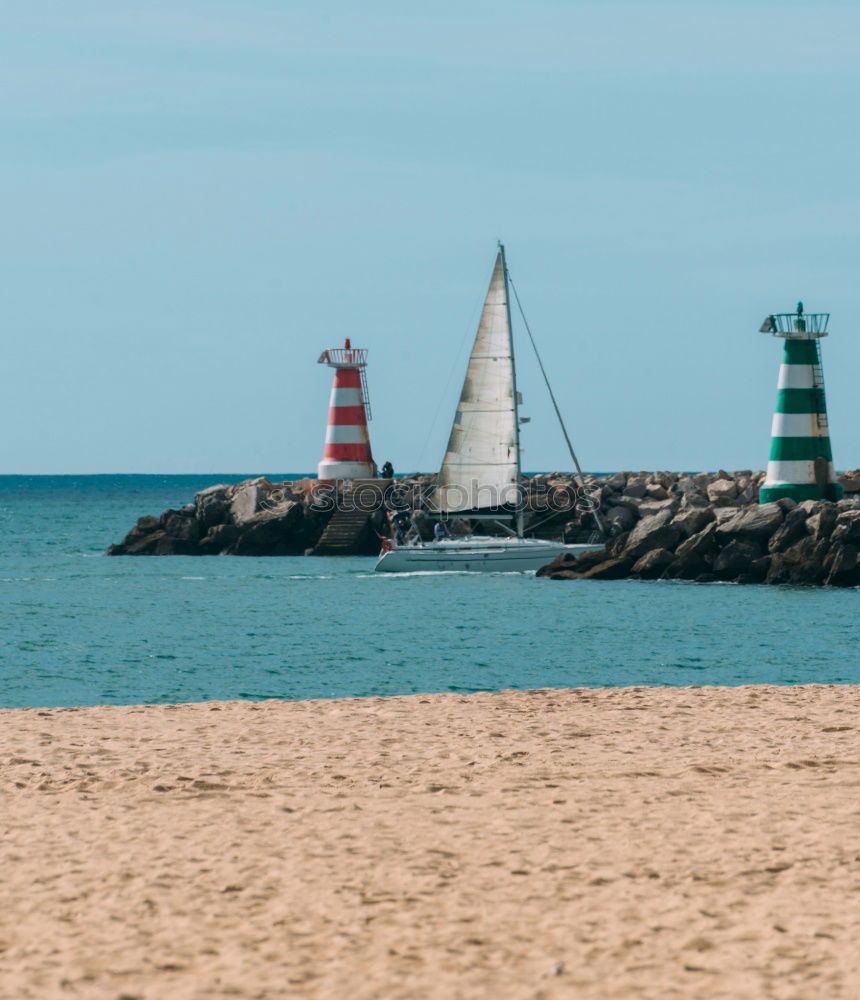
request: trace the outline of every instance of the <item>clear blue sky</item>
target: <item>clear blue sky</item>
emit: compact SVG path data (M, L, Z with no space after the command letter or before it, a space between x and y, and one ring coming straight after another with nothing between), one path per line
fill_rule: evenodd
M629 2L311 2L307 0L5 0L0 48L3 345L0 351L0 473L127 472L267 472L313 470L321 455L330 379L315 358L346 335L370 350L373 452L402 470L438 467L498 236L506 240L511 268L586 469L764 467L781 343L756 332L765 313L788 310L802 296L808 309L833 313L824 355L836 465L860 466L856 405L860 348L860 149L858 139L860 5L852 0ZM526 469L569 466L534 364L520 341Z

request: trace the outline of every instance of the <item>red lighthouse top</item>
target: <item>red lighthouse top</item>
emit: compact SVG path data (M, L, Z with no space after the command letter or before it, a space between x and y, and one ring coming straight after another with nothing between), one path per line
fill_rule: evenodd
M318 363L337 368L364 368L367 363L367 349L352 349L350 338L345 338L344 348L333 348L325 350L318 359Z

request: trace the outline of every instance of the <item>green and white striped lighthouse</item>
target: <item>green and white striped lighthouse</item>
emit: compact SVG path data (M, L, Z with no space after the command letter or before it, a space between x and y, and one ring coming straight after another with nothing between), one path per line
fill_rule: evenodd
M784 355L779 374L776 410L773 418L770 457L765 480L760 489L760 502L764 503L786 497L797 501L826 499L835 501L843 497L843 489L835 478L827 414L820 346L820 339L827 336L828 313L809 314L804 312L803 303L799 301L795 313L769 315L761 326L761 331L784 339Z

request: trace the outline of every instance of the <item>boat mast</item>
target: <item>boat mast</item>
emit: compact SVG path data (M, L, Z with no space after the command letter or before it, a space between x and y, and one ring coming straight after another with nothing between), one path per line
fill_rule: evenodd
M510 286L504 246L501 241L497 241L503 269L508 337L511 361L514 421L516 470L517 503L516 512L516 533L519 538L524 537L524 514L521 493L521 479L522 475L521 466L520 429L518 408L519 400L517 385L510 302Z

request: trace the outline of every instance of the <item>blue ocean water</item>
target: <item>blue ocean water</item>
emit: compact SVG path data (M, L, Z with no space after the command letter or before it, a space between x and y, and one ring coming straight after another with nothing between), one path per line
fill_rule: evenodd
M854 591L634 582L554 582L523 575L374 575L372 558L103 557L107 544L121 539L138 516L185 504L204 486L245 476L186 476L0 477L0 707L243 699L336 697L557 686L860 682L860 658L857 653L859 593Z

